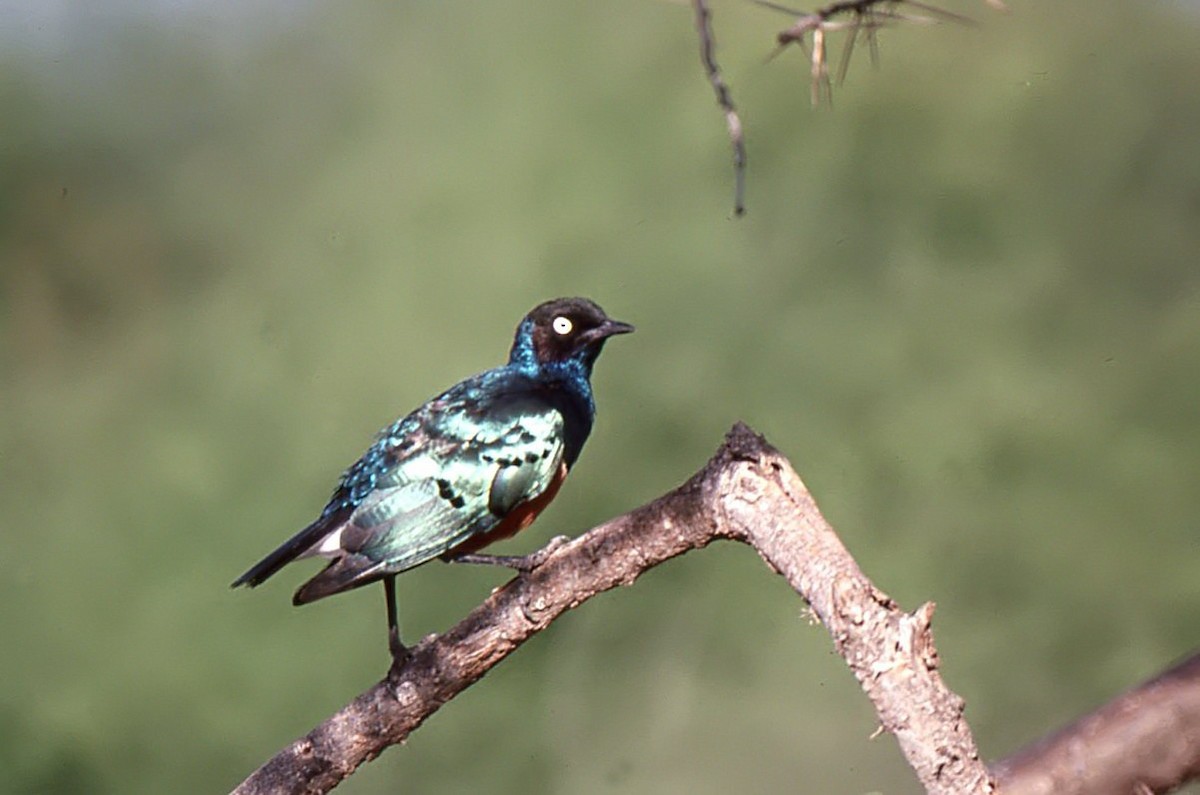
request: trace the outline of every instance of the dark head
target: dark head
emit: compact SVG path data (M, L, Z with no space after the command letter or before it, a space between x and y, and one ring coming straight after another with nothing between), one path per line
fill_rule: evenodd
M594 363L608 337L634 331L633 325L610 319L596 303L584 298L561 298L543 303L531 310L518 327L509 363L532 370L547 367L554 370L564 367L582 367L585 376L590 374Z

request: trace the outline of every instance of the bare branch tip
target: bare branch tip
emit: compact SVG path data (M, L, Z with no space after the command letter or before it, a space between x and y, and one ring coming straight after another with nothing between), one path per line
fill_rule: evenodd
M771 453L776 452L763 437L742 421L737 421L726 434L722 447L723 451L740 460L757 460L765 453Z

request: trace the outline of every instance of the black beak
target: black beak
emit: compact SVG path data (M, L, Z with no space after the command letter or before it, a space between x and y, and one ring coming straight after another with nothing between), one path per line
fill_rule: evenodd
M635 327L631 324L615 320L609 319L597 330L601 332L603 337L607 337L619 334L631 333L635 331Z
M584 339L585 344L593 344L604 341L609 337L614 335L630 333L635 330L634 325L611 319L606 319L602 324L585 332L581 335Z

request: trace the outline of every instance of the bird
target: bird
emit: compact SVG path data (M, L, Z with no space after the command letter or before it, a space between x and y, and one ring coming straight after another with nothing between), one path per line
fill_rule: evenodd
M296 590L292 603L298 606L382 580L387 607L388 643L394 666L402 666L410 653L400 638L395 591L396 575L433 560L502 565L527 573L542 563L550 547L526 556L484 555L477 551L530 525L558 492L592 430L596 407L589 377L608 338L634 331L633 325L610 318L595 302L585 298L558 298L536 305L518 324L507 363L461 381L380 431L367 451L346 470L319 516L231 583L231 587L259 585L293 561L314 557L327 558L328 565Z

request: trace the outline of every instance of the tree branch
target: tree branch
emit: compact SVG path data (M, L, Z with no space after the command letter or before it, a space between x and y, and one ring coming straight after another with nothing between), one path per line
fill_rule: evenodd
M962 715L963 703L941 680L930 628L932 603L908 615L866 578L840 542L788 461L743 424L733 427L715 456L690 480L659 499L601 525L555 551L541 567L499 589L448 632L422 640L403 669L386 678L263 765L235 790L236 795L328 792L364 762L402 741L434 712L564 612L613 587L632 584L640 574L669 559L722 538L746 542L809 603L877 710L882 728L894 734L918 778L929 793L964 795L991 792L991 784Z
M1196 653L1176 666L1060 730L1026 747L993 767L1003 795L1126 795L1170 792L1184 782L1200 776L1200 653Z

